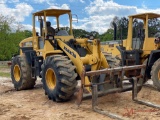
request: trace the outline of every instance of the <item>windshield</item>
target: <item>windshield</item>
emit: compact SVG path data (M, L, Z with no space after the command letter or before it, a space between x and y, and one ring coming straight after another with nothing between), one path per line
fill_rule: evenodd
M160 19L158 18L154 18L156 19L149 19L148 22L148 37L155 37L156 33L160 32Z

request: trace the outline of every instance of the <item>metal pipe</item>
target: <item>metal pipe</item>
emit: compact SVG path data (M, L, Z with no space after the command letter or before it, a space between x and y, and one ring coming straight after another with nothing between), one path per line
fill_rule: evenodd
M135 78L133 79L133 83L132 96L132 100L136 100L137 98L137 78Z
M116 40L117 34L117 26L115 22L113 22L114 30L114 40Z
M110 117L115 119L122 120L127 119L123 117L116 114L112 113L108 111L104 111L104 110L98 108L97 105L97 100L98 96L97 89L97 85L92 85L92 108L94 111L99 113Z
M86 74L84 75L89 76L93 76L103 74L109 73L108 74L112 72L115 72L113 73L118 72L130 70L140 69L145 67L145 65L136 65L134 66L128 66L113 68L108 68L99 70L86 72Z
M119 120L128 120L128 118L123 117L116 114L112 113L111 112L102 110L98 108L94 108L94 111L103 115L105 115L111 118Z
M97 100L98 96L97 89L97 85L92 85L92 107L93 111L96 105L97 107Z
M123 92L132 90L132 86L131 85L124 88L117 88L111 89L104 91L100 91L97 93L99 98L100 97L101 97L108 94L119 92ZM84 94L83 96L83 100L86 99L90 99L92 95L93 94ZM139 86L139 85L138 84L138 86Z
M155 108L160 109L160 105L159 105L149 102L141 100L138 100L137 97L137 79L133 79L133 83L132 96L132 100L136 102L137 103L151 107Z

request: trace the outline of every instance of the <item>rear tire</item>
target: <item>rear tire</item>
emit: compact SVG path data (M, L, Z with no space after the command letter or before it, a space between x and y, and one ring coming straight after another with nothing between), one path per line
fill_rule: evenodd
M45 94L49 96L47 97L52 100L57 102L61 102L66 101L70 99L74 93L77 85L77 83L76 79L77 75L74 70L76 67L73 65L72 64L71 60L68 59L68 57L60 55L55 55L47 57L42 66L42 77L43 89L45 90Z
M12 60L11 71L11 75L12 83L13 83L16 90L21 90L30 89L34 87L36 79L32 79L31 76L31 68L29 64L28 64L25 56L21 56L19 55L15 57Z
M160 59L159 59L156 61L155 62L152 67L151 72L151 78L153 82L154 86L156 86L156 87L160 92Z

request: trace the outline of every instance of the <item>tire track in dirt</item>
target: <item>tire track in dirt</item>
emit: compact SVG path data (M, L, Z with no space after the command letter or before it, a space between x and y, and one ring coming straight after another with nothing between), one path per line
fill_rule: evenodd
M39 119L40 120L44 120L48 119L55 120L105 120L110 120L112 119L92 111L91 104L91 100L83 100L81 105L78 109L74 104L75 100L75 95L72 100L64 103L57 103L50 100L45 95L43 90L41 81L38 79L34 88L31 90L18 91L14 90L11 79L9 78L0 77L0 120L31 120L29 119L35 120ZM152 119L156 120L160 119L160 110L155 109L138 104L135 104L131 99L131 92L128 92L124 93L120 93L112 94L101 97L98 98L98 103L99 107L105 110L110 110L108 111L113 112L119 115L127 117L129 119L140 120L142 119L147 120ZM160 99L158 91L152 90L145 86L139 94L139 98L145 99L145 100L153 102L160 104L159 99Z
M17 91L14 89L8 89L10 90L6 90L2 92L0 92L0 96L1 95L9 93Z

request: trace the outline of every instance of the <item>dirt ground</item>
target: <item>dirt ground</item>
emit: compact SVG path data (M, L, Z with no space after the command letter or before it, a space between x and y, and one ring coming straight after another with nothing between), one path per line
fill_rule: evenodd
M92 111L91 103L91 99L85 100L82 103L79 108L75 104L75 99L77 98L73 97L70 101L63 103L57 103L50 100L45 96L44 91L42 87L42 84L39 79L34 89L30 90L16 91L14 89L10 78L8 78L0 77L0 120L55 120L112 120L112 119L108 117ZM159 120L160 118L160 110L149 107L135 103L132 101L131 96L132 96L131 92L127 92L123 93L117 93L108 95L98 98L98 103L100 108L104 109L117 114L121 116L129 119L142 120ZM143 87L138 97L141 99L145 99L145 100L154 102L155 103L160 104L160 99L159 92L153 89L151 89L147 87ZM0 72L5 71L5 72L9 72L9 70L5 69L1 69Z

